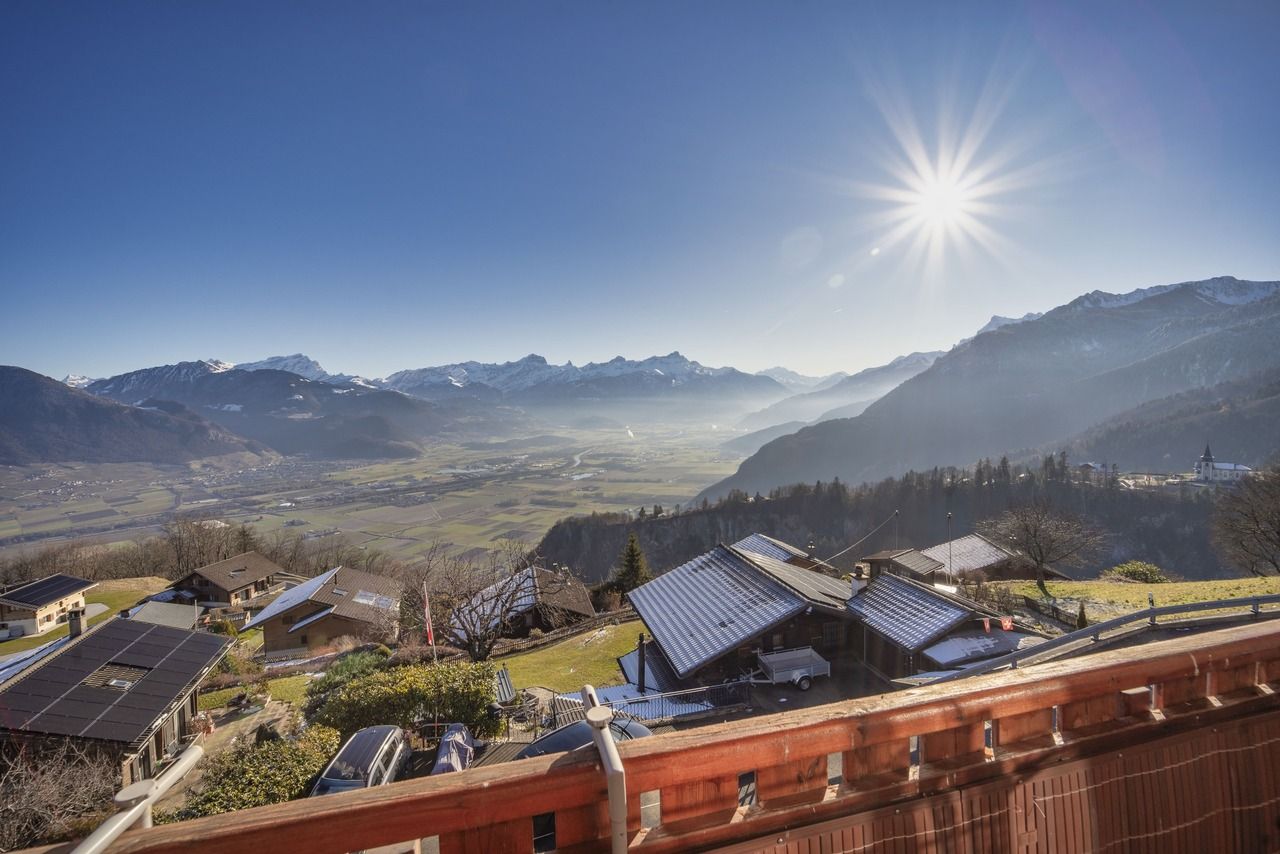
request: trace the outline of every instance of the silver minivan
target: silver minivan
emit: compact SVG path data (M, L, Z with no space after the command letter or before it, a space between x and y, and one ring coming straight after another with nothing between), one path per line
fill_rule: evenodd
M411 751L405 732L398 726L384 725L361 729L350 737L321 774L310 794L316 796L377 786L392 782L402 775L410 759Z

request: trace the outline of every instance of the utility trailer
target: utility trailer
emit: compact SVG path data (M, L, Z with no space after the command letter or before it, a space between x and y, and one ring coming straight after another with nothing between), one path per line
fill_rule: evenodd
M811 686L814 678L820 676L831 676L831 664L810 647L797 648L758 654L759 668L747 678L754 684L778 684L789 683L806 692Z

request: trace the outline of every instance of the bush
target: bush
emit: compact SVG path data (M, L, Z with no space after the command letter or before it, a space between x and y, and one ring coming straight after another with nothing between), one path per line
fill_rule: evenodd
M393 723L410 730L421 719L436 717L443 721L464 723L479 737L496 735L501 722L489 718L488 706L495 701L494 666L489 663L456 662L429 665L417 664L382 670L352 680L329 695L315 717L315 722L336 729L345 736L367 726Z
M235 647L224 657L218 667L218 673L232 674L244 677L252 677L264 672L263 666L247 654Z
M184 820L292 800L306 794L312 781L336 752L341 742L338 732L327 727L311 726L301 737L294 740L268 740L226 752L207 762L199 788L180 809L172 812L157 812L154 819L160 823Z
M1086 613L1084 600L1082 598L1079 603L1079 607L1075 625L1075 629L1082 629L1087 628L1089 624Z
M210 633L236 637L238 633L236 626L229 618L211 620L206 629Z
M306 693L309 700L319 698L332 691L342 687L352 680L369 674L384 667L386 658L371 651L363 651L345 655L333 662L327 670L318 678L313 680L307 685Z
M1143 583L1166 583L1172 579L1159 567L1150 563L1138 561L1130 561L1111 568L1101 574L1101 579L1116 581L1127 581Z

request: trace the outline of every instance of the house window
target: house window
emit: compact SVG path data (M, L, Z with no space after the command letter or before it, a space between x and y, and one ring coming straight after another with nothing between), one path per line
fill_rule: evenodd
M307 634L306 636L305 634L300 636L300 642L303 646L307 645Z

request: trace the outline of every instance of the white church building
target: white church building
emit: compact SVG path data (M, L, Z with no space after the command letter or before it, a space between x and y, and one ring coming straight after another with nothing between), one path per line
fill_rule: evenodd
M1204 453L1200 459L1195 463L1195 477L1197 481L1209 483L1218 482L1234 482L1253 472L1250 467L1239 464L1216 461L1207 444Z

